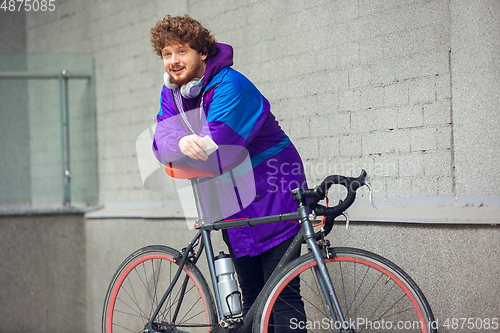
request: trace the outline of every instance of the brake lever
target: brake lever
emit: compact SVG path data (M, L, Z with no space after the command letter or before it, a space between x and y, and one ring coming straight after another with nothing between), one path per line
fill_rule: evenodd
M369 200L373 208L373 209L377 209L376 205L374 204L373 197L373 189L369 181L368 176L366 176L365 179L365 185L368 187L369 191Z
M309 219L311 222L315 222L317 221L317 217L315 212L314 209L310 215L309 213Z
M346 219L346 231L349 236L349 237L353 238L352 237L349 232L349 221L350 223L349 217L347 211L343 211L342 214ZM344 201L340 199L339 201L339 205Z
M349 217L347 211L343 211L345 212L342 212L342 214L346 219L346 231L348 235L348 236L352 238L352 237L349 232L349 221L350 223Z

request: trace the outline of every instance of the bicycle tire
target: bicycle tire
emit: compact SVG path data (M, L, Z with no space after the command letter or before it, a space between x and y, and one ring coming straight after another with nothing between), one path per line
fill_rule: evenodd
M164 246L155 245L142 248L131 254L118 268L108 288L103 309L102 328L102 333L137 332L143 331L167 289L178 268L174 260L179 257L179 252L171 248ZM211 327L217 324L217 317L213 297L206 281L199 269L190 262L186 262L181 275L174 288L166 300L154 323L154 328L157 332L161 330L180 332L188 330L192 332L209 332ZM171 322L177 307L181 303L175 323ZM186 277L188 282L184 294L181 287ZM179 297L182 293L183 301L179 303Z
M288 283L296 277L300 277L300 286L304 309L301 318L286 318L288 329L294 332L371 332L392 331L401 329L407 332L421 332L428 333L437 332L432 311L423 293L413 280L399 267L385 258L365 250L350 248L329 248L330 258L324 258L347 325L342 327L340 321L335 322L331 317L314 273L314 268L317 264L311 252L296 259L283 268L283 272L275 277L263 291L263 296L259 302L253 324L253 333L273 331L269 327L273 315L275 323L280 314L273 314L273 307L287 288ZM274 332L279 331L279 327L274 326Z

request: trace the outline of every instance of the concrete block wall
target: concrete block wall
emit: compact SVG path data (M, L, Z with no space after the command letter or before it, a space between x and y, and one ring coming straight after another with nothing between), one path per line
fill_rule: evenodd
M500 113L499 106L500 91L499 87L500 69L498 65L498 55L500 51L500 41L497 34L500 29L500 5L496 0L474 2L462 1L452 2L451 13L452 20L451 33L453 85L454 150L456 169L456 182L457 192L470 194L481 193L488 195L498 195L498 189L493 184L498 184L500 180L500 174L495 170L499 160L499 131Z
M229 8L215 19L209 13L218 9L202 1L189 2L192 15L208 22L218 40L236 46L235 67L251 78L271 102L273 111L298 148L307 165L309 181L314 184L327 174L340 173L354 176L364 167L371 174L378 195L382 197L411 197L452 195L454 191L452 151L450 48L450 1L421 1L399 2L345 1L311 2L299 6L286 0L270 3L250 2L244 7Z

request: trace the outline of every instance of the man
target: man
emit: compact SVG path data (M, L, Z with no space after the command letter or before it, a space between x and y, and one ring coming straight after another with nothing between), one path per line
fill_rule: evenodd
M237 167L245 159L241 151L248 152L255 184L255 195L249 205L234 213L230 218L256 217L297 211L291 191L294 187L307 187L303 166L299 154L270 111L270 104L247 78L233 69L233 51L231 46L216 42L210 32L189 16L173 17L168 15L151 29L151 41L157 54L162 57L167 75L161 94L157 128L154 136L153 151L158 160L164 164L172 162L183 162L195 168L223 174ZM228 245L238 276L243 297L243 313L246 314L300 227L291 221L255 226L229 229L224 234L224 239ZM203 151L206 147L201 138L209 135L217 145L241 148L237 153L226 154L222 151L217 151L209 156ZM292 312L281 318L275 317L275 321L289 327L289 319L298 315ZM299 308L303 306L299 296L292 296L290 301Z

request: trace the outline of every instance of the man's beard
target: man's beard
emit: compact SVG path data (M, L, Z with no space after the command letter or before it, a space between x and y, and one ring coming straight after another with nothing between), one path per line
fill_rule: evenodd
M196 62L191 68L190 70L186 71L186 76L183 78L178 78L174 79L171 75L171 82L175 84L181 86L187 83L196 77L196 73L200 72L202 67L202 63L200 62Z

